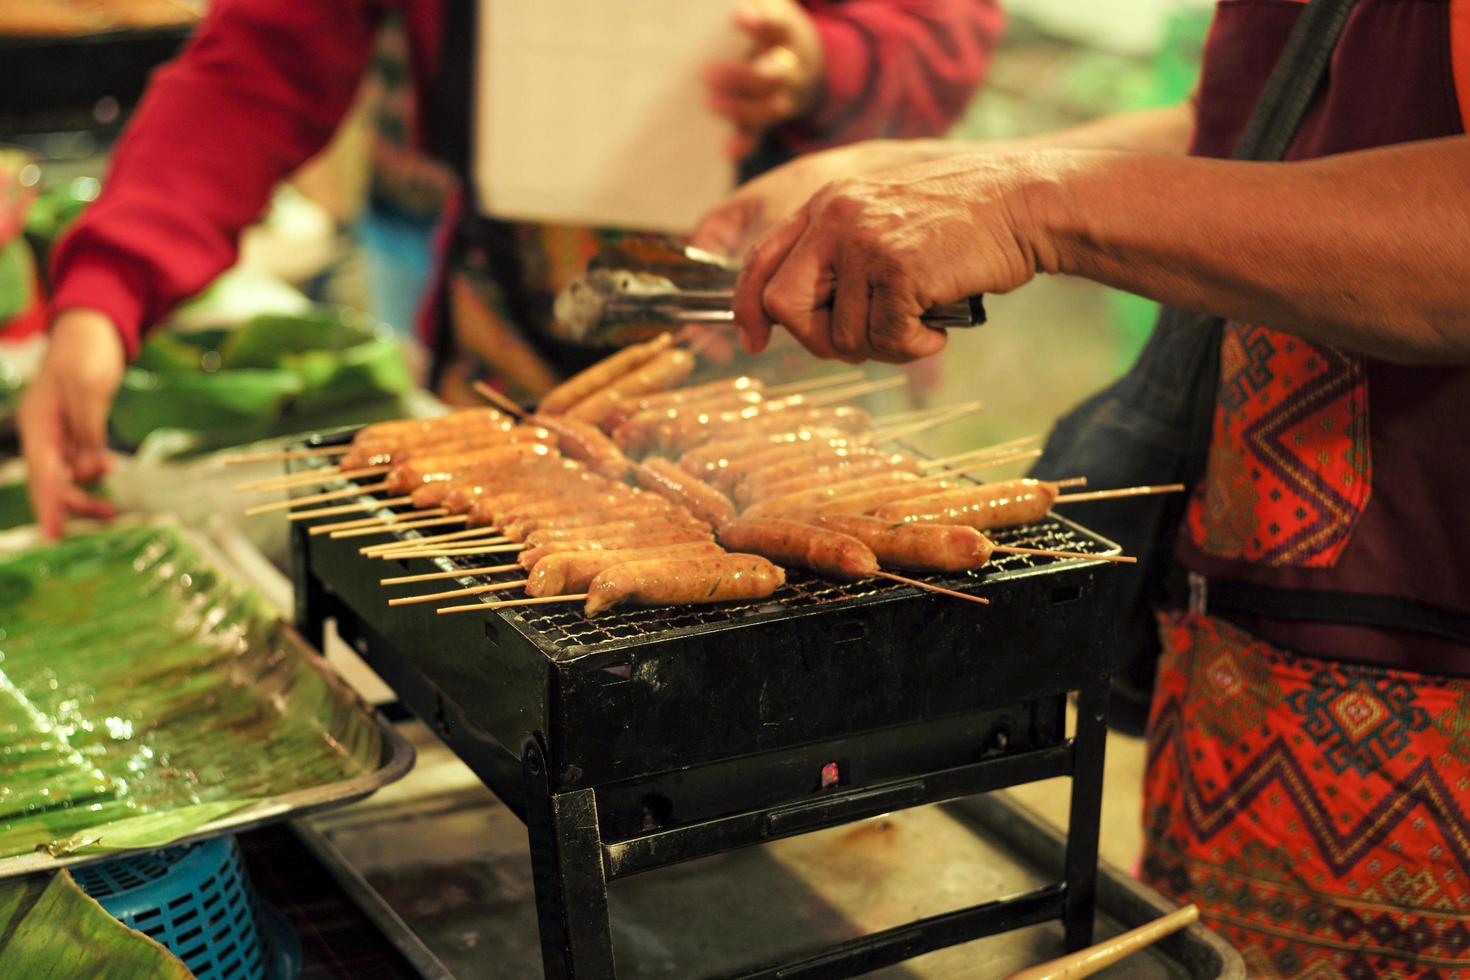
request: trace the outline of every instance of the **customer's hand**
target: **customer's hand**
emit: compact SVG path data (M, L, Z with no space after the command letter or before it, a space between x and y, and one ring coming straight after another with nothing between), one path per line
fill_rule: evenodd
M750 40L750 52L744 60L712 64L704 71L710 108L732 121L737 128L726 148L730 156L736 160L752 151L764 130L806 114L814 108L820 96L824 69L824 54L821 39L810 15L794 0L743 0L735 14L736 25Z
M58 537L65 519L71 514L101 518L111 517L115 510L104 501L91 498L81 487L100 479L110 467L106 451L106 420L125 369L124 347L112 320L94 310L74 309L63 312L56 320L40 371L28 389L17 416L22 451L28 466L30 499L36 519L47 537Z
M976 294L1008 292L1032 278L1038 266L1055 267L1032 240L1027 196L1030 189L1049 179L1045 154L1002 157L983 155L952 158L834 182L821 190L794 216L759 241L749 253L736 290L734 308L745 346L753 353L765 348L774 324L783 325L815 355L830 358L903 362L937 353L946 344L945 332L924 326L919 315L934 306Z

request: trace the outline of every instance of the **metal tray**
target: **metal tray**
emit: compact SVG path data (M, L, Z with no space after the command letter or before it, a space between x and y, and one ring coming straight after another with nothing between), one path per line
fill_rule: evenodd
M383 786L402 778L412 767L415 756L413 748L393 726L351 689L290 625L278 620L277 651L295 659L304 669L314 672L323 683L331 708L330 717L338 734L345 732L349 720L375 731L381 754L375 769L342 780L271 795L206 823L191 832L168 841L151 842L146 846L57 856L44 851L0 858L0 878L32 873L143 850L236 832L361 800ZM254 595L253 591L240 586L224 571L228 566L203 537L169 522L157 521L150 523L178 535L200 560L245 594ZM33 528L0 535L0 553L7 553L37 538Z

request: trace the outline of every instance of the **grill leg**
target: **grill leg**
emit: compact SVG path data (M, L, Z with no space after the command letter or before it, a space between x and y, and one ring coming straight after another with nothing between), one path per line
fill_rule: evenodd
M1066 890L1063 913L1066 947L1071 951L1092 944L1106 732L1105 724L1107 688L1105 679L1103 684L1080 690L1078 698L1068 836L1065 863Z
M541 747L534 741L527 746L522 760L525 780L525 816L530 844L541 947L545 977L602 980L615 976L605 876L594 792L588 789L553 795Z

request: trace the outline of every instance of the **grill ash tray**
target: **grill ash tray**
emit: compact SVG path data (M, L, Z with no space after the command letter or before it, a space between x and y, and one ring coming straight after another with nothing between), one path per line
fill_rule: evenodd
M823 954L830 968L776 963L785 976L840 976L993 932L1060 917L1074 946L1090 937L1108 675L1102 601L1119 570L1108 563L1009 554L979 573L931 577L934 583L986 595L988 607L885 582L838 585L793 572L787 586L763 601L715 606L626 610L586 620L577 604L439 617L429 605L390 607L380 577L452 568L445 560L370 561L359 554L362 539L309 536L304 521L292 531L298 625L314 639L328 618L383 678L529 826L537 872L537 898L549 975L613 973L606 919L605 880L708 854L895 810L1059 775L1074 776L1071 844L1064 881L1035 892L863 939ZM1117 546L1062 518L995 534L997 539L1108 555ZM1078 699L1080 721L1069 738L1063 709L1069 693Z

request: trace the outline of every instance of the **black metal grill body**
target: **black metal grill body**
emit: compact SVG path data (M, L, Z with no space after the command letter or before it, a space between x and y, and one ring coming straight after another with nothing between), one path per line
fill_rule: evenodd
M605 899L609 879L899 809L1060 775L1074 778L1067 876L1052 887L867 936L795 962L763 966L743 976L849 976L967 939L1052 918L1063 918L1071 946L1090 942L1108 674L1100 615L1114 569L1101 563L1009 558L984 575L947 576L935 582L984 593L992 605L982 606L886 583L834 586L797 573L772 600L739 606L637 610L586 621L576 608L538 607L440 617L427 605L389 608L379 577L434 569L429 560L369 561L358 554L362 540L311 536L298 525L293 550L298 625L317 637L327 617L391 686L529 826L547 975L595 977L615 975ZM1053 519L1011 536L1099 552L1113 547L1071 524ZM1064 705L1069 692L1078 696L1078 730L1066 736Z

